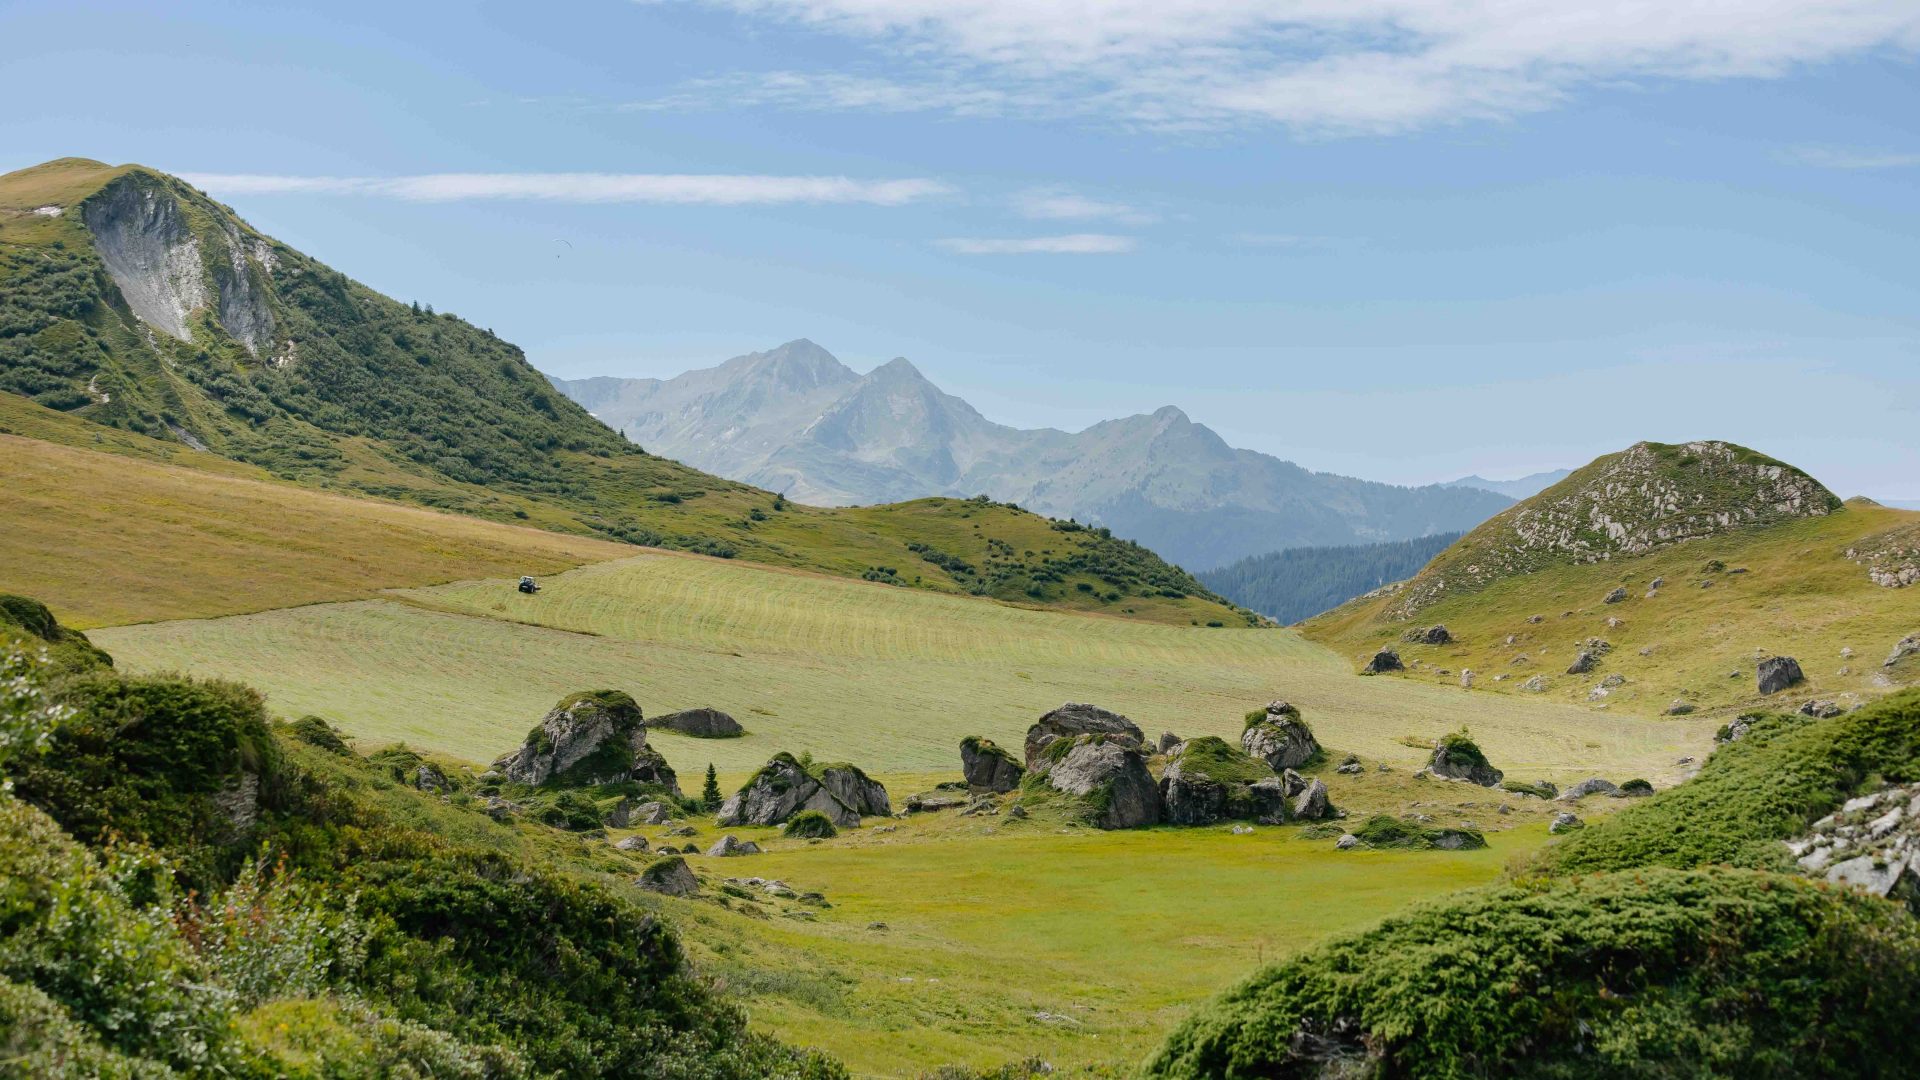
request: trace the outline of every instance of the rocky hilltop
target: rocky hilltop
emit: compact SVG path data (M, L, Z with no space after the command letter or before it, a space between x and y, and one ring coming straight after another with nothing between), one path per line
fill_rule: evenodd
M1555 565L1599 563L1619 557L1641 555L1671 545L1794 519L1826 515L1842 506L1840 498L1796 467L1740 446L1720 441L1698 441L1679 445L1641 442L1619 453L1600 458L1551 487L1495 516L1437 557L1400 591L1391 615L1405 620L1445 596L1476 590L1498 580Z

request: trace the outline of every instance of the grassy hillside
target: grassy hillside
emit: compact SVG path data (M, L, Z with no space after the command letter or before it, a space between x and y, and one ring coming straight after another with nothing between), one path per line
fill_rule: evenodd
M281 480L624 542L738 558L1024 603L1100 609L1164 622L1244 622L1247 617L1150 553L1101 532L1060 526L1007 506L942 500L855 511L813 510L645 453L554 390L514 346L461 319L391 300L268 238L181 181L143 168L66 159L0 177L0 387L5 429L82 448L165 457L127 433L245 464Z
M1650 715L1681 699L1704 711L1737 709L1759 704L1754 675L1756 657L1780 654L1798 657L1808 682L1775 696L1791 706L1816 697L1848 702L1868 699L1920 678L1911 665L1887 669L1881 665L1896 642L1920 629L1920 592L1874 584L1865 563L1847 554L1888 546L1875 538L1920 532L1920 515L1856 502L1833 514L1695 540L1637 557L1547 568L1429 604L1412 624L1394 619L1395 594L1356 601L1307 623L1303 631L1358 664L1380 647L1393 644L1413 670L1392 678L1453 684L1464 667L1476 671L1476 688ZM1593 672L1582 676L1564 674L1581 647L1596 636L1612 645ZM1445 646L1401 642L1409 625L1445 624L1455 641ZM1615 673L1627 679L1598 701L1588 701L1594 686ZM1545 679L1546 691L1536 695L1520 689L1535 674ZM1610 605L1603 600L1615 587L1625 587L1627 599ZM1656 577L1665 583L1647 596Z

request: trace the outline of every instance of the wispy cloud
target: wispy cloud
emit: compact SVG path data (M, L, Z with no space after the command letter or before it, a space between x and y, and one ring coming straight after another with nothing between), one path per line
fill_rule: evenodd
M800 72L729 75L692 84L662 107L743 104L812 108L943 111L957 114L1086 115L1157 128L1207 128L1267 122L1314 134L1389 133L1476 118L1506 118L1555 107L1591 84L1767 77L1879 48L1920 49L1920 7L1911 0L1587 0L799 0L682 0L831 32L870 44L887 65L883 77Z
M1083 233L1077 234L1012 238L948 238L937 241L938 246L958 254L971 255L1045 254L1118 254L1130 252L1136 248L1135 238L1121 235Z
M1158 216L1124 203L1087 197L1063 188L1049 187L1033 189L1016 194L1013 199L1014 208L1025 217L1038 220L1081 221L1105 220L1128 224L1147 224L1158 220Z
M1788 160L1813 167L1848 170L1865 170L1915 167L1920 165L1920 152L1894 152L1811 146L1789 148L1784 155Z
M860 180L846 177L709 174L508 173L451 173L379 178L359 177L191 173L181 173L188 182L215 194L320 194L391 198L424 202L476 200L536 200L577 203L648 203L727 206L777 204L861 204L895 206L955 193L951 185L931 179Z

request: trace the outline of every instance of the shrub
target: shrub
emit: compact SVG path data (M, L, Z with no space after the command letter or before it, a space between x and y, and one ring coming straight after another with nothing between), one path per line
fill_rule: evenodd
M1565 880L1528 881L1459 894L1270 968L1200 1011L1171 1035L1144 1071L1159 1078L1349 1075L1426 1076L1898 1076L1910 1072L1909 1002L1920 989L1920 924L1881 900L1779 875L1723 868L1695 871L1660 869Z
M343 756L351 756L352 750L340 734L323 718L310 714L288 725L287 734L300 741Z
M783 829L783 836L798 838L830 838L836 836L838 831L832 821L823 812L812 810L803 810L788 820Z
M1796 714L1772 716L1753 725L1746 737L1718 748L1692 780L1644 799L1542 853L1536 866L1550 872L1581 873L1648 866L1692 867L1714 862L1785 870L1790 864L1782 841L1804 831L1809 823L1838 806L1870 781L1920 781L1920 690L1908 690L1839 717L1817 720Z

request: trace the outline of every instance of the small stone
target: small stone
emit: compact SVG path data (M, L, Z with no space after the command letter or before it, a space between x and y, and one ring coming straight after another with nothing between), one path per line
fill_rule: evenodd
M1361 843L1358 837L1349 833L1339 837L1336 842L1336 848L1339 850L1350 850L1358 847Z
M1603 602L1609 604L1619 603L1627 599L1627 590L1622 586L1613 589L1605 596Z

